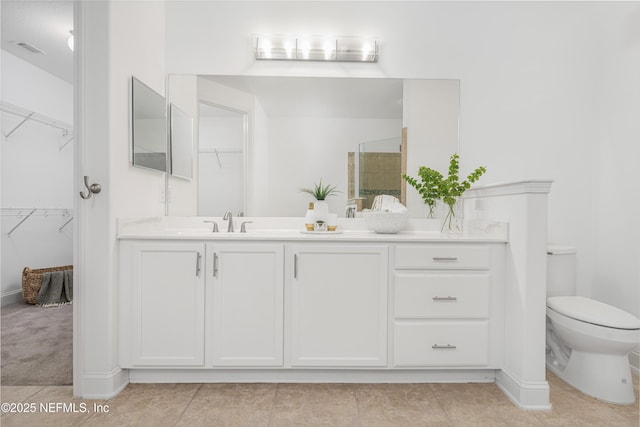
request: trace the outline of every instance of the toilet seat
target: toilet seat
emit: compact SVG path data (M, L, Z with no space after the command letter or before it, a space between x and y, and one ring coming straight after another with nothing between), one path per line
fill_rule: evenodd
M640 330L640 320L631 314L610 305L581 296L559 296L547 298L547 307L552 310L567 317L580 321L600 326L617 329L632 330Z

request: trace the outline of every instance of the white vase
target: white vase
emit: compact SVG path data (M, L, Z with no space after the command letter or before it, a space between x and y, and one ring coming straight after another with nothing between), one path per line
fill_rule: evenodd
M326 223L328 219L329 210L328 205L324 200L320 200L320 201L315 202L314 209L315 219L316 223L318 221L322 221Z

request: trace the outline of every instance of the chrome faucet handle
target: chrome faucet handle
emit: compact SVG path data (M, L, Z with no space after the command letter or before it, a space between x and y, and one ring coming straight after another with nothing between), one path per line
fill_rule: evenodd
M245 221L241 223L241 227L240 232L242 233L246 233L246 224L251 223L253 223L253 221Z
M244 217L245 215L243 211L239 211L237 214L237 217Z
M203 221L206 223L212 223L212 232L219 232L218 225L216 221Z
M228 232L234 232L233 219L232 213L229 211L227 211L224 215L223 220L228 220Z

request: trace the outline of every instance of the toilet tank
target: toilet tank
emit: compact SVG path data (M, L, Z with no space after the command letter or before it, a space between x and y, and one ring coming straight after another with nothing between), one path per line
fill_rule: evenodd
M547 252L547 297L558 296L571 296L576 295L576 248L568 246L549 246Z

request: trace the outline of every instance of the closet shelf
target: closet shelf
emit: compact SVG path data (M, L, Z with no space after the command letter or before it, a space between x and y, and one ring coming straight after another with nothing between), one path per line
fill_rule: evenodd
M0 208L0 212L2 216L13 216L19 218L19 222L6 234L9 236L25 222L31 217L36 216L57 216L68 217L67 221L57 230L61 231L73 220L73 216L71 216L72 210L65 208Z
M73 126L69 124L49 117L36 112L27 110L10 103L4 101L0 101L0 110L5 113L20 117L23 119L20 123L13 128L8 133L4 134L5 138L9 137L28 121L32 121L61 130L63 136L72 135L73 130ZM71 141L72 137L62 145L61 149Z

